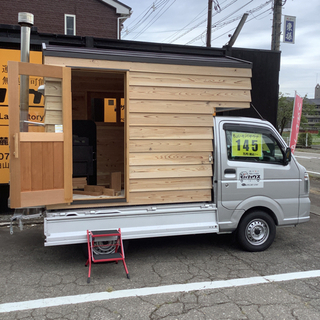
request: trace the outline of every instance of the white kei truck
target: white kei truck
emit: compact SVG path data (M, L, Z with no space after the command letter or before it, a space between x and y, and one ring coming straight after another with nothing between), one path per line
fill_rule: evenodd
M145 238L180 235L207 233L230 233L236 230L238 243L247 251L261 251L267 249L272 243L276 234L276 226L286 226L299 224L309 220L310 201L308 196L309 190L309 179L305 168L298 163L281 137L271 124L266 121L248 118L214 117L213 163L212 201L176 204L155 204L140 206L127 206L93 209L84 209L47 212L44 224L44 228L46 239L45 245L54 245L85 242L86 229L95 230L121 228L123 239Z
M239 244L247 251L263 251L271 245L276 235L276 227L297 225L310 219L309 178L305 168L299 164L276 129L268 121L252 118L215 116L221 111L251 107L251 63L225 56L194 55L190 54L102 48L70 47L43 44L43 64L39 65L22 62L8 62L9 84L10 198L10 208L43 208L44 222L45 246L87 243L87 230L108 230L121 229L122 239L131 239L212 233L236 233ZM42 79L41 93L44 107L38 111L44 115L43 123L28 122L27 109L19 101L19 76ZM106 248L104 242L99 250Z

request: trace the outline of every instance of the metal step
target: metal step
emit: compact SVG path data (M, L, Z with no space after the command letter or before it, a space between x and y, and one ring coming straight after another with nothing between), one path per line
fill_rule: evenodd
M125 261L125 257L123 247L123 245L120 228L116 230L97 230L93 231L87 230L87 234L88 254L89 256L87 261L86 266L89 266L87 282L90 283L91 271L92 263L106 262L110 261L122 261L128 279L130 279L129 273ZM95 239L107 238L114 237L117 239L112 243L106 244L106 246L112 246L112 249L117 252L111 253L106 253L98 254L93 251L96 245Z
M95 262L101 261L103 260L105 261L118 259L122 259L122 255L121 254L117 252L117 253L106 254L102 254L96 255L98 254L93 254L93 258Z
M106 234L109 236L118 236L121 234L117 231L119 230L94 230L96 231L91 231L94 236L106 236Z

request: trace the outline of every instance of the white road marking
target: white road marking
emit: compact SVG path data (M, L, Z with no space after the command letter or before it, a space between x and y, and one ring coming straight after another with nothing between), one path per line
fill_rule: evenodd
M320 175L320 173L319 172L307 171L307 173L315 174Z
M319 157L309 156L295 156L295 158L311 159L320 159Z
M196 291L200 290L217 289L232 287L236 287L261 284L265 284L275 282L289 281L301 279L320 277L320 270L313 270L311 271L289 273L266 276L261 276L246 278L235 279L207 282L201 282L154 287L123 290L111 292L102 292L69 296L42 299L18 302L0 304L0 313L14 312L18 311L59 306L109 300L121 298L127 298L131 297L170 293Z

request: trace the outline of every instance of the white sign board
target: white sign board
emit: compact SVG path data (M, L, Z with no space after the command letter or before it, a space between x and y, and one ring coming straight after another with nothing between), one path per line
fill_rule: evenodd
M249 188L263 188L264 186L264 171L263 169L243 168L237 168L237 187L238 189Z
M295 35L296 21L296 17L292 16L286 16L285 14L284 19L284 23L283 38L283 42L285 43L289 43L294 44L295 42Z

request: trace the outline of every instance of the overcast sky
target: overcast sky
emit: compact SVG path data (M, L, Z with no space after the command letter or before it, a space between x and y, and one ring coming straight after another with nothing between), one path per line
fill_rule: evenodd
M131 17L125 21L121 39L130 40L169 43L188 45L205 46L206 40L207 12L208 0L122 0L123 3L131 7L133 12ZM296 16L296 27L295 44L281 43L281 49L280 91L286 95L293 96L296 90L299 95L314 99L314 88L320 80L320 0L281 0L285 3L282 9L282 15ZM213 10L212 27L212 47L223 47L229 40L228 35L233 33L244 13L249 13L247 20L234 46L243 48L264 49L270 50L271 46L272 23L273 13L273 1L267 0L213 0L213 5L217 8Z

